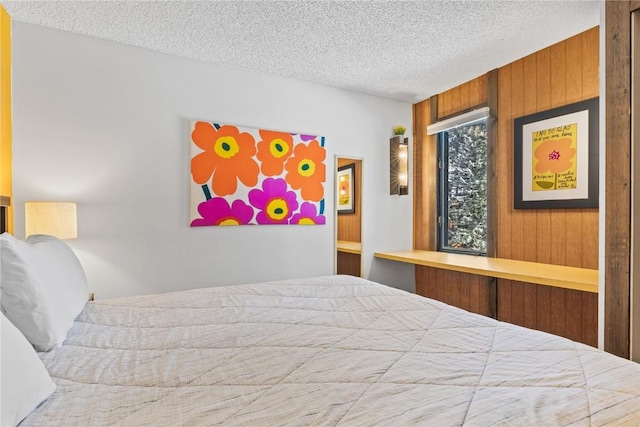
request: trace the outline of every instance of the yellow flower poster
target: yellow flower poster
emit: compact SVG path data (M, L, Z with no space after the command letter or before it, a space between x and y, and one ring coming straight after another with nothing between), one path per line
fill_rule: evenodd
M577 123L573 123L562 126L532 132L532 191L564 190L577 188Z
M513 187L514 209L544 209L589 208L598 206L599 182L598 169L599 147L598 143L599 129L598 97L520 117L514 119L514 142Z

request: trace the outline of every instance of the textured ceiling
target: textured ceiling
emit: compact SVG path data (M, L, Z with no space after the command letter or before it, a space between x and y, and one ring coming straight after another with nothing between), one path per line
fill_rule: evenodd
M414 103L450 88L599 24L599 1L512 0L432 1L156 1L1 1L13 20L50 27L237 68L253 70Z

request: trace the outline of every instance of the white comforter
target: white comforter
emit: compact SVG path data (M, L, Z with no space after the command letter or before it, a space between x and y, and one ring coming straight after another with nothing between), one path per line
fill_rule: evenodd
M397 426L410 425L583 425L640 424L640 365L569 340L492 320L435 301L361 279L339 276L303 280L211 288L175 293L99 301L86 305L61 349L39 354L58 387L55 393L24 420L23 425L123 425L237 425L260 426L291 425Z

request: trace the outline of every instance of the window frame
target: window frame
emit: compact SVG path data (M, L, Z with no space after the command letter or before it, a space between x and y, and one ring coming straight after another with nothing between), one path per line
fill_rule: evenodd
M448 131L453 128L471 125L476 122L484 121L488 134L489 130L489 119L486 117L468 123L464 123L447 128L436 133L437 149L437 182L436 187L437 191L436 218L437 231L436 236L436 250L442 252L482 256L487 256L488 252L489 234L488 226L489 206L488 193L486 198L487 220L485 226L487 230L487 234L485 237L485 252L480 251L460 248L455 248L448 245L448 221L445 219L449 217L448 206L448 189L449 175L448 166L449 162ZM485 161L487 188L488 192L489 179L488 172L488 158L489 154L488 150L489 142L487 137L487 158Z

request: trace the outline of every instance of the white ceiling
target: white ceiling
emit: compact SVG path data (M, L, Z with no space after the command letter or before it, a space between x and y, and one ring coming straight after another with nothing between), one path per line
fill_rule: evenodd
M413 103L420 101L599 24L600 2L587 0L559 1L554 0L398 1L298 1L1 1L14 21L36 24L237 68L248 69Z

